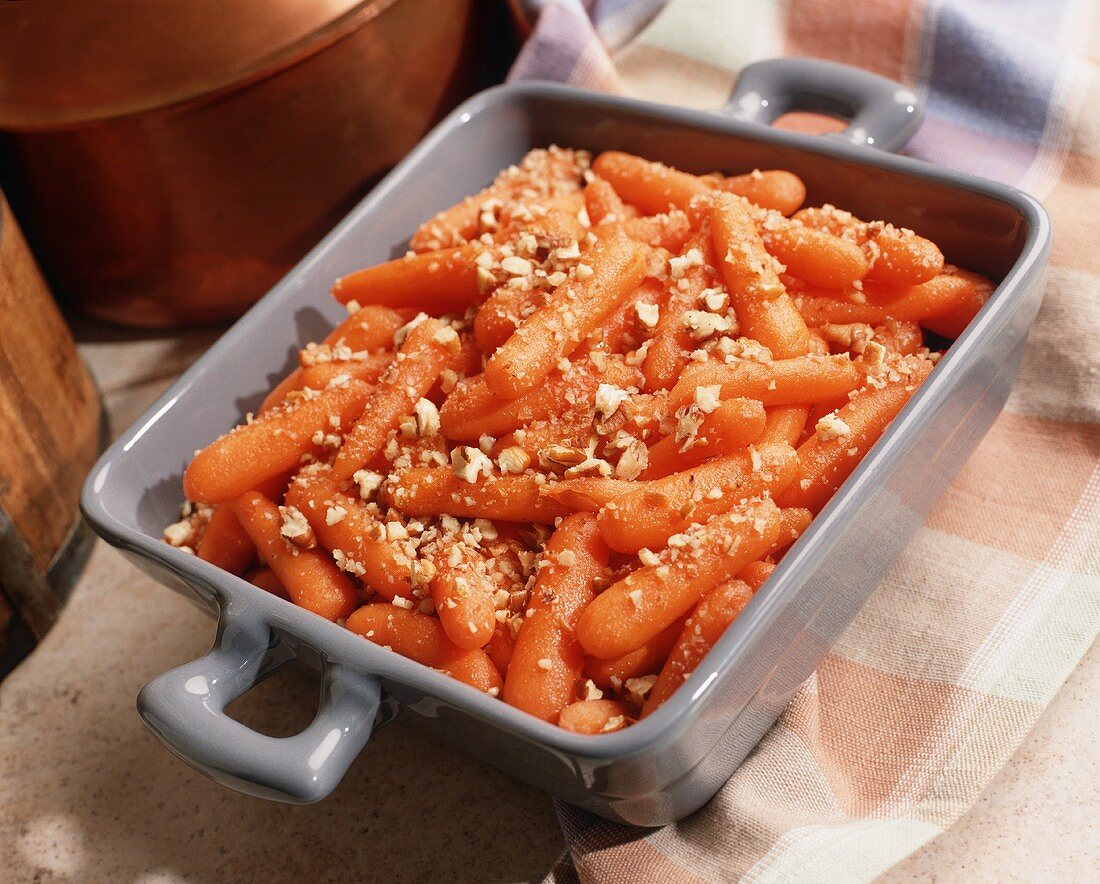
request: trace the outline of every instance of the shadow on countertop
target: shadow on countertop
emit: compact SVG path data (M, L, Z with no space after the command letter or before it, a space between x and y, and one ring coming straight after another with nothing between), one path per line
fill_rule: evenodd
M133 706L137 692L148 679L206 651L215 626L184 599L161 588L100 542L61 619L34 653L0 687L0 862L12 880L247 882L320 881L469 882L540 881L552 870L564 847L549 798L427 736L401 716L377 732L333 795L315 806L295 807L249 798L216 785L169 754L142 725ZM254 689L235 703L234 715L271 734L293 733L316 706L316 682L293 668Z

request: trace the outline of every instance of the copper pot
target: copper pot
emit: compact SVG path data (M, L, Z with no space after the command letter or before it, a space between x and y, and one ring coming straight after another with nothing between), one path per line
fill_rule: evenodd
M121 323L152 327L216 321L237 315L267 290L365 191L368 185L412 147L434 121L477 85L475 59L486 5L475 0L192 0L174 5L132 0L53 0L49 3L0 3L0 129L7 131L8 186L55 290L92 315Z

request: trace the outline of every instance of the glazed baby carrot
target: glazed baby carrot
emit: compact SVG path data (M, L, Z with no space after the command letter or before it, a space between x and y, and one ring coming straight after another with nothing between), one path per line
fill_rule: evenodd
M594 476L589 477L579 477L548 482L540 487L540 495L553 501L571 512L597 512L610 501L636 490L636 484L630 481Z
M768 555L774 555L787 547L800 537L809 526L812 520L812 514L807 508L788 507L781 510L780 515L780 526L778 535L774 544L768 551Z
M673 253L677 253L692 234L692 226L686 214L680 211L671 212L625 219L614 224L631 239L655 248L661 248Z
M759 342L778 359L807 354L812 348L806 325L779 278L775 261L767 252L745 201L736 197L728 196L714 202L709 215L720 269L740 323L742 334Z
M395 522L392 529L370 509L359 493L347 492L329 468L321 466L301 471L291 484L286 494L286 506L302 514L322 547L330 553L341 569L358 577L369 587L387 600L399 597L410 599L414 597L412 579L412 561L402 549L389 541L389 534L400 535L400 523ZM366 489L381 483L382 477L376 474L367 473L359 477Z
M484 563L476 551L461 541L456 541L445 554L437 557L435 566L437 570L430 583L431 593L437 615L448 638L459 647L469 649L484 647L492 637L497 625L493 597L496 588L485 572Z
M584 262L577 264L568 280L554 292L554 298L527 317L514 334L493 353L484 369L485 382L493 393L503 398L514 398L539 386L563 359L571 354L581 342L641 281L645 274L645 264L638 246L627 239L621 232L611 231L584 255Z
M865 323L825 324L816 329L834 348L855 353L862 353L871 340L883 346L889 352L905 355L916 353L923 345L923 334L919 324L911 321L900 322L891 318L874 327Z
M737 576L739 580L744 581L754 593L759 590L775 570L775 564L766 560L758 560L751 563L741 570Z
M802 209L793 218L807 226L831 232L835 235L847 238L863 247L870 259L870 267L866 278L894 286L909 286L919 284L933 278L942 270L944 263L942 252L935 244L907 229L880 222L868 224L848 212L827 204L823 206Z
M765 428L758 442L785 443L794 447L800 438L804 427L807 421L810 410L809 406L793 405L795 406L774 406L766 409Z
M282 599L290 600L290 597L282 583L271 569L267 567L260 567L246 576L250 583Z
M568 366L565 371L555 371L542 386L511 400L502 400L490 390L483 376L475 376L461 381L440 409L441 426L445 435L452 439L464 441L475 441L483 435L502 436L533 422L593 408L596 393L602 382L622 388L641 382L638 372L617 358L598 364L588 357L582 357Z
M783 444L768 444L709 462L664 478L638 484L638 488L608 503L600 512L598 518L601 531L609 546L618 552L635 553L644 548L655 550L663 548L671 536L685 531L693 524L730 510L744 501L767 492L775 494L786 488L795 475L797 464L793 449Z
M932 363L918 357L905 357L894 364L880 387L870 386L863 389L830 420L818 424L819 430L798 448L798 474L796 480L776 498L781 507L804 507L816 514L854 469L931 371Z
M806 187L797 175L785 170L755 170L750 173L718 179L715 183L717 189L735 194L762 208L775 210L784 215L791 215L802 205L806 196Z
M592 700L581 700L571 704L562 710L558 722L559 726L568 731L576 733L592 735L617 731L631 723L629 707L617 700L600 698Z
M398 480L382 487L382 501L411 516L429 516L442 513L465 518L489 518L507 521L551 524L556 518L569 514L569 509L540 495L541 484L531 475L477 476L476 466L479 462L472 450L461 456L469 458L464 469L475 482L457 476L452 468L413 468L404 473Z
M656 479L698 464L712 457L731 454L736 450L758 440L764 431L766 422L764 406L758 401L744 398L732 398L719 404L712 412L704 416L695 435L680 439L677 434L666 435L648 449L648 467L642 475L642 479Z
M563 520L546 544L525 619L516 640L503 692L504 701L544 720L554 722L564 706L576 699L576 685L584 666L584 653L573 635L578 618L596 596L595 581L604 575L609 554L591 513L578 513Z
M961 274L954 268L945 268L944 273L926 282L895 294L896 289L875 292L865 285L864 291L855 293L859 297L838 297L834 294L817 291L809 292L803 297L799 308L808 323L817 326L829 323L861 323L880 324L891 318L901 321L916 321L926 326L939 317L951 317L950 327L943 330L958 334L973 317L992 291L992 283L975 274Z
M454 329L435 319L426 318L409 331L391 366L383 375L367 409L345 439L333 464L334 473L340 480L348 480L358 470L366 466L385 445L387 434L397 427L402 417L413 412L414 405L431 390L443 371L459 355L460 339Z
M335 437L360 416L373 390L366 383L352 380L345 384L334 384L320 393L300 396L250 423L238 427L199 452L185 471L183 481L185 491L189 499L205 503L217 503L231 499L258 486L266 480L296 467L304 456L320 453L328 436Z
M401 655L443 672L485 693L498 694L502 685L501 677L489 657L480 649L469 650L458 647L448 639L438 619L433 617L387 603L372 603L360 607L347 618L347 628L376 644L387 647Z
M570 446L584 448L595 438L591 415L583 413L563 415L560 419L539 420L529 423L518 429L499 438L489 453L496 460L505 449L518 449L527 455L530 463L538 463L542 451L552 445Z
M683 628L686 617L676 621L634 650L622 655L606 660L590 657L586 659L585 672L591 680L601 688L620 690L627 679L655 674L659 671L680 634Z
M492 205L494 200L498 203L502 202L501 197L506 195L507 188L500 181L438 213L418 228L409 241L410 248L417 252L429 252L460 245L476 237L479 231L479 219L484 211L492 212L491 208L484 208Z
M587 654L605 659L627 653L651 639L688 611L711 589L734 575L750 562L759 558L774 541L779 528L779 511L769 498L739 506L703 525L693 527L659 555L655 564L645 566L608 588L588 606L577 625L576 636Z
M256 558L256 548L237 518L232 501L214 506L210 519L195 549L197 556L231 573L239 575L244 573ZM281 500L292 475L288 473L271 477L258 485L255 490L274 501Z
M696 176L685 173L660 163L649 161L633 155L615 151L608 151L601 154L594 160L592 168L596 175L609 182L619 196L626 202L638 208L643 214L650 215L666 212L671 208L686 209L695 196L709 193L711 189L706 183Z
M714 269L715 259L708 225L704 225L698 234L688 242L670 274L678 277L671 286L667 304L657 314L657 319L642 368L648 390L670 389L690 360L690 355L699 345L689 321L689 311L697 311L704 292L717 286L720 282ZM728 329L730 324L722 318L720 324Z
M198 557L230 573L242 575L252 563L256 554L256 549L250 538L241 525L231 504L225 503L216 506L195 550Z
M957 281L955 285L959 291L952 299L953 305L948 309L940 310L922 321L923 325L931 331L950 339L959 337L993 293L994 287L991 281L978 274L951 267L950 274Z
M486 354L491 354L502 344L509 339L526 316L545 300L543 293L535 289L524 290L507 286L498 286L480 306L474 321L474 335L479 346Z
M289 544L281 533L283 519L277 506L261 494L254 492L247 492L236 499L234 506L241 525L249 535L267 566L272 570L294 603L330 620L335 620L350 614L359 602L358 592L352 580L338 569L326 553L313 549L300 549Z
M830 356L814 354L786 359L777 359L767 363L739 360L727 364L711 362L689 366L670 394L670 406L675 409L691 403L695 399L700 388L719 387L721 399L740 397L756 400L766 406L801 404L844 396L861 385L862 375L847 353Z
M326 337L321 345L309 345L300 352L300 363L304 368L326 359L340 359L340 347L353 352L373 353L378 350L392 348L394 334L412 318L407 311L401 312L379 305L369 304L353 312Z
M429 304L441 312L465 309L478 303L483 296L478 284L477 266L473 260L488 247L478 242L452 249L409 255L355 272L338 280L332 290L333 297L342 304L354 300L362 304L376 304L394 308L419 308Z
M760 224L762 238L768 252L784 265L788 273L811 284L827 288L840 289L864 278L871 267L861 248L856 244L827 232L784 219L777 213L768 213Z
M626 207L612 186L605 180L598 178L593 178L586 186L584 192L585 206L590 222L594 225L598 225L606 221L611 222L624 220L628 217Z
M645 279L635 291L625 299L605 318L601 324L585 341L585 346L591 350L600 349L608 353L620 353L634 348L646 336L647 328L640 319L655 307L659 312L669 297L668 287L657 279Z
M489 656L502 678L506 677L514 649L515 640L510 627L507 623L497 623L492 636L484 648L485 653Z
M734 580L717 586L705 595L685 624L683 630L646 699L642 712L642 717L649 715L668 699L672 694L695 670L702 659L711 649L727 628L752 599L753 589L742 580Z

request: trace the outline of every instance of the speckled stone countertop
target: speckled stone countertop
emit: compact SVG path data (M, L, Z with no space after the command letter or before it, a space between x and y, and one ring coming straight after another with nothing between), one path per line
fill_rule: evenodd
M172 757L142 725L134 709L134 696L148 679L206 651L214 635L214 624L184 599L162 588L100 542L60 621L34 653L0 687L0 881L191 882L369 880L404 881L538 881L546 876L564 849L549 798L422 734L402 716L376 733L333 797L313 807L288 807L247 798L217 786ZM1094 647L1052 703L1038 725L974 808L953 828L883 876L882 881L1089 881L1100 864L1100 715L1100 648ZM133 339L94 328L81 330L82 350L105 396L113 432L124 429L218 333ZM316 703L316 686L307 675L288 670L249 693L234 706L238 717L264 732L289 735L306 723Z

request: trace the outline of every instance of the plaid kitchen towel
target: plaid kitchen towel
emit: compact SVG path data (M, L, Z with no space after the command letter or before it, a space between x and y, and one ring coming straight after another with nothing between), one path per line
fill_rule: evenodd
M706 0L538 0L519 4L535 26L513 69L512 79L541 78L688 106L715 109L726 102L739 69L758 59L788 54L844 61L903 82L922 95L928 116L906 152L919 158L1013 184L1041 198L1054 217L1055 237L1050 285L1007 408L869 603L755 751L709 804L686 821L650 832L617 826L565 805L558 806L570 856L556 876L596 881L868 881L946 829L966 810L1013 752L1093 641L1100 625L1100 238L1100 85L1097 75L1100 17L1088 0Z

